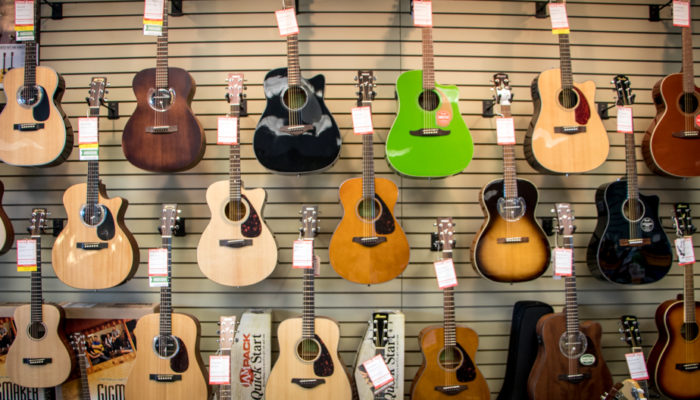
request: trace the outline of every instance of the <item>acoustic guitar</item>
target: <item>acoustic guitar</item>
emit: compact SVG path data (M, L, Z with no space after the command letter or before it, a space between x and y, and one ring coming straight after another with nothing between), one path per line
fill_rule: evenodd
M328 317L315 317L314 284L314 268L306 268L304 272L304 304L302 317L289 318L281 322L278 328L279 356L271 371L265 387L265 398L269 400L310 399L326 400L331 399L349 400L353 396L350 382L343 363L338 352L338 344L340 336L338 323ZM303 238L311 241L318 231L317 206L302 206Z
M600 323L587 321L579 325L575 270L573 260L573 234L574 230L573 213L568 203L556 203L556 209L559 232L563 237L564 249L571 249L572 259L572 274L565 277L565 308L563 312L544 315L539 319L536 329L539 341L538 353L528 379L528 392L531 400L587 400L599 398L613 383L611 374L602 356L600 343L602 330Z
M266 168L276 173L299 174L319 172L332 166L339 157L341 142L340 132L333 117L323 101L325 82L324 76L319 74L308 80L301 77L297 34L286 36L288 68L280 68L269 71L264 78L264 90L267 101L266 106L254 133L253 146L258 161ZM283 0L285 9L294 8L295 0Z
M172 256L172 233L178 227L177 204L163 204L161 220L162 248L167 249L167 285L160 288L160 312L143 316L137 322L134 332L138 346L132 368L128 377L125 390L127 400L138 400L142 399L163 400L208 399L209 387L205 378L205 370L199 348L200 326L196 318L189 315L172 312L171 296Z
M700 175L700 129L696 119L700 113L700 91L694 82L694 69L692 35L691 27L682 27L682 72L671 74L658 81L652 89L652 96L656 110L656 115L647 130L642 143L642 152L644 160L650 170L659 175L678 177L690 177Z
M86 339L83 333L79 332L76 332L70 335L70 341L76 357L78 361L79 369L80 390L79 399L82 400L91 400L90 390L88 378L87 369L89 364L86 353Z
M444 177L457 174L463 171L471 161L473 154L473 141L459 109L459 89L453 85L440 85L435 82L434 59L432 27L422 27L422 70L413 70L402 73L397 79L396 88L399 102L397 115L386 140L386 157L389 165L401 175L424 178Z
M262 212L266 195L264 189L243 189L241 177L240 144L230 145L229 165L229 179L216 182L210 185L205 195L211 214L211 218L200 238L197 248L197 260L201 271L210 279L220 284L232 286L247 286L261 281L271 274L278 261L277 247L274 237L262 219ZM242 74L228 74L227 98L230 104L230 116L239 120L241 108L245 103ZM240 124L236 123L236 137L239 138Z
M136 108L124 128L122 139L122 146L126 159L134 165L145 170L157 172L172 172L186 170L195 166L203 156L206 144L203 129L190 107L196 88L196 84L192 76L182 68L168 67L168 15L166 6L169 2L164 0L162 35L157 38L157 54L156 67L142 70L134 76L132 86L137 102Z
M560 68L547 70L541 73L533 80L531 87L534 109L533 117L527 131L524 143L525 156L530 165L541 172L552 173L579 173L589 171L598 167L606 160L609 150L609 142L606 130L596 110L595 99L595 84L591 81L575 83L572 77L569 38L569 34L559 34ZM551 3L561 3L561 0L555 0Z
M7 252L11 248L14 241L14 230L11 221L2 207L2 198L4 194L4 184L0 180L0 254Z
M35 208L32 212L30 231L32 240L36 243L36 270L31 272L31 304L16 307L14 314L14 321L17 328L17 334L7 353L6 364L6 372L12 382L23 387L38 388L54 387L64 382L68 377L72 368L71 356L65 339L61 333L63 318L63 310L57 306L49 304L44 304L42 288L41 243L41 235L46 227L47 210L42 208Z
M662 395L679 400L700 399L700 343L699 330L696 316L700 311L700 303L695 301L693 263L682 265L684 272L684 284L683 295L675 300L667 300L658 307L655 314L655 320L658 333L658 338L649 355L647 363L651 381ZM692 224L691 211L687 203L676 203L673 217L678 238L688 238L692 236L696 229Z
M229 357L231 361L231 351L235 337L235 326L236 316L221 316L219 320L219 351L220 355ZM217 400L232 400L232 390L230 380L229 383L218 385Z
M99 176L99 160L88 160L87 183L82 183L71 186L64 192L63 201L67 216L67 224L57 237L52 250L52 264L57 277L63 282L70 286L83 289L104 289L121 284L133 276L139 266L139 252L137 242L125 225L124 216L129 201L121 198L109 198ZM88 100L90 117L96 118L99 126L99 110L104 98L106 83L106 77L92 77Z
M642 284L656 282L665 276L670 269L672 262L672 256L670 244L661 224L658 216L659 196L639 194L638 186L634 134L623 134L625 138L626 166L626 176L622 179L601 185L596 191L595 197L598 214L597 224L589 243L587 254L587 264L593 275L600 279L622 284ZM618 96L617 104L628 106L633 103L629 79L623 75L618 75L613 80Z
M62 163L70 154L73 144L73 134L70 122L61 108L61 101L65 88L65 81L51 68L37 65L37 41L27 41L25 45L25 65L21 68L13 68L5 75L3 89L8 102L0 114L0 160L10 165L19 166L52 166Z
M520 282L535 279L544 273L550 262L549 242L535 218L535 213L539 194L534 184L529 181L518 178L516 174L514 144L502 144L503 154L504 177L490 182L482 188L479 198L481 207L486 219L477 233L472 244L470 253L472 265L477 272L487 279L499 282ZM499 73L494 75L496 102L500 104L502 114L504 118L512 118L510 105L512 97L507 74Z
M421 330L418 338L423 358L422 363L412 382L411 391L411 400L457 399L484 400L490 399L490 393L486 381L474 361L478 343L478 336L472 329L462 326L455 326L454 301L454 292L453 287L443 288L444 306L444 321L443 326L430 326ZM445 218L439 217L437 221L439 243L435 245L442 248L443 259L452 258L454 239L454 225L451 218Z
M406 236L395 217L393 212L398 196L398 187L391 181L384 178L376 178L374 174L373 147L372 134L364 134L363 139L363 178L352 178L342 183L339 192L339 196L344 212L343 217L332 236L329 245L329 256L331 265L341 277L350 281L363 284L374 284L389 281L402 273L409 261L409 246ZM356 78L358 82L359 94L358 105L370 108L374 93L374 76L371 71L361 70Z
M400 357L395 349L400 346L395 339L396 331L390 318L390 312L374 312L372 315L372 320L370 324L371 330L371 341L363 340L357 356L354 376L358 400L371 400L402 399L398 392L403 390L399 388L400 385L397 374L399 369L396 365ZM375 389L363 364L365 361L377 355L381 355L387 365L394 380L391 384L387 384L377 389ZM390 344L390 331L394 339ZM393 364L390 359L394 361Z
M630 353L643 353L641 344L642 342L641 331L640 331L637 317L633 315L623 315L620 319L620 331L622 335L621 338L630 348ZM632 395L637 395L640 399L643 398L651 397L649 392L648 379L632 380L638 386L631 389L627 379L625 380L622 385L626 392ZM635 397L630 397L631 399L635 399Z
M600 396L602 400L647 400L647 398L637 382L632 379L625 379L624 381L618 383L609 391Z

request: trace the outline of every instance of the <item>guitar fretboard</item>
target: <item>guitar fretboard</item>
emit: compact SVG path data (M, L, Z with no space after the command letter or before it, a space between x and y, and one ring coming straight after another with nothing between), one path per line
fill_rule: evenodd
M42 278L41 261L41 235L32 235L32 239L36 240L36 271L31 272L31 303L30 310L31 314L30 318L32 322L43 322L43 316L42 310L43 300ZM36 218L40 217L38 214Z
M315 334L315 307L314 284L314 268L309 268L304 270L303 309L303 315L302 319L303 323L302 332L302 337L306 339L314 338Z
M87 358L84 352L82 352L77 356L79 365L80 373L80 384L81 388L80 397L81 400L91 400L90 391L87 370L88 363Z
M504 175L504 195L506 199L513 199L518 197L516 168L515 163L515 145L511 144L502 145L503 151ZM501 105L501 112L504 118L508 118L512 117L510 105Z
M28 41L25 45L25 53L24 76L24 83L25 87L30 88L36 86L36 69L37 61L36 56L37 50L35 41Z
M454 287L443 288L443 307L444 319L443 323L444 333L444 344L446 351L452 348L456 347L455 305L454 300ZM452 240L452 235L444 241L442 255L443 259L452 258L452 244L447 242Z
M694 83L694 75L692 37L692 31L690 27L682 27L682 57L683 87L684 93L694 93L695 84Z
M218 400L232 400L232 395L231 384L229 383L230 384L225 384L219 385L219 391ZM228 349L222 349L220 353L224 356L228 356L230 360L231 358L231 352L230 348L226 348Z
M162 35L157 37L157 50L156 73L156 87L160 89L165 89L169 88L168 73L168 6L167 8L168 1L164 1Z
M239 144L230 145L229 164L230 168L229 179L229 186L230 192L229 197L231 201L238 202L241 198L241 176L240 153L240 119L235 129L237 129L236 136ZM230 107L230 115L234 117L240 117L240 105L236 104L232 104Z
M572 271L571 276L565 277L565 295L566 317L566 322L567 334L575 333L579 331L579 322L576 283L575 269L572 258ZM568 235L563 237L564 247L573 251L573 236Z
M171 292L172 262L172 239L170 232L163 232L162 243L162 248L167 248L167 285L160 288L160 336L167 336L171 335L172 323L171 321L172 317Z
M86 214L85 219L88 221L93 221L93 217L96 215L99 205L99 160L89 160L88 163L87 186L86 195ZM99 125L99 105L96 107L90 107L89 113L91 117L96 117L98 120L98 127Z
M366 199L374 199L375 195L375 181L373 155L373 134L365 134L363 137L363 198ZM363 99L362 102L362 106L367 106L371 107L371 100Z
M422 47L423 55L422 59L423 67L423 89L428 90L432 90L435 88L434 65L434 55L432 33L432 27L422 27Z
M684 323L696 323L696 304L694 298L694 285L693 278L694 280L693 269L694 265L692 263L684 266L684 292L683 296L684 306Z
M626 166L627 196L628 200L629 226L629 240L637 239L640 235L639 220L642 215L638 215L639 210L636 206L639 196L637 173L635 147L634 134L624 134L625 138Z
M561 84L563 89L573 89L573 83L571 61L570 51L569 36L568 34L560 34L556 36L559 36L560 58Z

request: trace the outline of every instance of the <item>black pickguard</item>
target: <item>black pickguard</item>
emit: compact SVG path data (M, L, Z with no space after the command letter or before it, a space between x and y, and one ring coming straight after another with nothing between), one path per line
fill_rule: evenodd
M620 239L629 239L630 224L622 212L622 206L627 197L627 180L622 180L599 186L596 192L596 205L598 213L598 221L588 246L587 257L587 264L593 275L599 278L622 284L642 284L655 282L664 277L671 267L672 259L671 247L668 239L662 228L658 215L659 197L639 194L639 199L643 204L645 209L643 218L648 218L653 224L653 228L641 229L641 223L637 225L637 238L649 238L650 243L645 245L633 247L620 245Z
M262 224L260 218L258 214L249 201L245 195L241 195L242 199L244 200L249 210L249 215L245 222L241 226L241 233L244 237L251 238L257 237L261 234L262 228Z
M175 372L179 373L183 373L187 370L189 366L189 362L188 353L184 342L180 338L176 337L179 345L179 349L178 353L173 356L170 360L170 368Z
M377 234L387 235L393 233L395 229L395 223L394 218L386 205L383 200L379 196L375 194L375 197L381 206L382 212L378 219L375 222L375 230Z
M96 233L99 238L104 241L108 241L112 239L115 235L115 223L114 218L111 212L108 207L102 207L105 213L105 219L101 224L96 227Z
M289 110L283 103L282 97L288 86L286 67L269 71L264 80L264 89L267 100L267 106L257 126L253 140L253 147L257 158L264 167L279 173L306 173L319 171L331 166L338 159L341 142L340 133L335 121L323 102L325 79L321 74L308 80L301 78L301 86L307 93L307 101L298 114L300 119L297 123L313 125L312 132L294 135L281 131L281 127L289 125Z
M462 363L459 368L455 371L458 382L468 382L472 381L477 377L475 364L471 359L467 353L459 343L455 344L462 353L464 358Z
M51 99L47 96L46 91L42 86L38 86L41 93L41 99L39 103L32 109L33 117L35 121L45 121L49 118L50 112L50 103Z
M319 358L314 361L313 365L316 376L323 377L327 377L332 375L334 371L334 366L333 361L329 352L327 348L319 336L315 334L315 338L321 346Z

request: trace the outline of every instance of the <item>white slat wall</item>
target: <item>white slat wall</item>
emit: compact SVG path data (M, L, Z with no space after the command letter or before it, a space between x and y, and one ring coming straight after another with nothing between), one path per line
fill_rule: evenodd
M174 239L174 304L177 311L192 313L202 322L202 350L205 357L217 349L216 321L221 314L239 314L248 307L273 308L274 329L281 320L301 312L301 272L291 269L291 242L297 237L299 205L311 203L320 205L322 231L316 245L324 264L317 286L317 313L337 319L342 327L340 348L344 362L350 366L372 309L397 307L407 315L406 391L422 359L415 336L425 326L442 322L442 296L435 283L429 237L436 216L453 216L457 222L455 260L460 282L457 288L457 321L478 331L480 343L476 361L486 377L494 398L501 387L507 354L512 304L525 299L545 301L560 311L563 305L563 282L551 279L551 270L539 280L513 285L491 283L477 276L469 263L468 248L483 219L477 198L481 186L501 176L501 152L495 141L495 121L481 117L481 100L492 97L489 80L494 72L509 72L515 96L514 111L517 141L521 144L533 110L528 87L541 70L558 67L558 48L549 28L549 19L534 19L534 1L434 1L435 78L442 84L458 84L461 94L460 108L476 144L474 160L462 174L442 180L405 179L393 173L384 159L383 143L395 115L394 82L402 71L421 67L420 29L412 27L407 0L301 0L299 20L302 75L326 74L326 100L341 129L344 142L339 162L321 175L283 176L268 173L256 160L250 147L254 128L265 105L261 81L268 70L286 65L286 45L277 32L273 11L281 7L280 0L236 1L184 1L184 17L170 17L170 65L189 69L199 86L192 106L206 130L208 147L201 163L189 171L172 174L147 173L126 162L120 146L122 129L136 104L130 84L135 72L155 65L155 39L141 35L143 1L75 0L64 2L64 20L50 20L50 9L43 4L41 63L62 72L68 87L62 103L74 127L87 110L84 99L91 76L106 75L111 85L108 100L120 102L121 120L101 120L101 173L110 195L130 200L125 221L138 240L142 260L147 260L147 249L161 244L156 228L162 202L179 202L187 221L188 236ZM226 288L204 278L196 265L196 245L210 215L203 196L209 184L228 177L228 148L216 145L216 118L227 113L224 78L229 70L246 73L250 116L242 119L242 168L246 187L265 187L268 197L264 217L278 239L280 262L272 276L254 287ZM379 81L374 105L376 175L394 180L401 188L396 213L411 243L411 261L403 276L384 284L368 287L341 280L327 262L329 238L342 214L336 191L344 180L361 174L361 141L352 134L350 112L356 98L353 77L358 69L373 69ZM629 74L637 99L635 124L637 144L654 115L650 92L657 79L681 69L680 32L671 25L669 7L662 11L663 22L648 22L648 4L661 4L661 0L568 1L575 81L594 80L599 87L595 100L613 102L610 80L617 73ZM676 267L660 282L645 286L615 286L592 278L585 264L585 250L596 220L594 189L624 174L624 140L615 127L614 110L606 123L612 145L608 161L594 172L573 176L548 176L534 172L524 159L521 145L517 149L519 176L532 180L540 189L539 217L549 217L553 202L572 202L578 220L575 241L581 318L600 321L604 328L603 353L617 381L625 377L624 346L618 339L617 320L621 314L637 314L648 351L657 336L652 317L658 304L675 296L682 286L682 271ZM48 206L54 218L66 218L60 198L68 186L85 181L86 167L74 150L69 160L60 166L43 169L18 168L0 165L0 177L7 187L3 203L17 232L23 235L32 206ZM127 302L158 302L157 289L148 289L146 265L143 261L134 279L117 288L100 291L75 291L56 279L51 268L45 268L45 296L48 301ZM643 193L660 195L666 225L673 202L688 201L700 213L700 181L657 177L649 172L638 151L639 183ZM1 257L0 301L28 302L29 275L16 272L14 250ZM43 259L50 260L51 238L44 241Z

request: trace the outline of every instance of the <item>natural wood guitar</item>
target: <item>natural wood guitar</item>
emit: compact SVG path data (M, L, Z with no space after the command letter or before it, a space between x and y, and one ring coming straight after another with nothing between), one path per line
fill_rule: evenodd
M700 333L696 317L700 311L700 302L695 301L693 262L682 266L684 270L684 284L683 295L675 300L668 300L662 303L656 310L655 317L656 326L659 334L656 342L649 356L647 363L651 381L662 395L679 400L700 399ZM690 206L686 203L676 203L674 213L674 221L678 238L691 238L696 229L692 223Z
M229 180L215 182L207 189L206 198L211 214L211 218L200 238L197 248L197 260L201 271L210 279L220 284L232 286L247 286L261 281L271 274L277 264L278 254L276 242L272 234L262 218L262 211L266 195L264 189L244 189L241 178L240 144L232 144L230 148L229 162L230 166ZM230 116L239 120L241 108L245 101L243 93L243 74L229 74L227 96L231 109ZM236 123L236 136L239 143L240 123Z
M572 75L569 40L569 34L559 34L560 60L560 68L546 70L533 80L531 90L534 106L534 113L525 138L524 147L526 159L532 167L540 171L550 173L577 173L589 171L598 167L606 160L609 150L609 142L606 130L597 112L595 101L595 84L591 81L580 83L574 83Z
M32 210L31 227L31 238L36 242L36 270L31 272L31 304L16 307L14 314L14 321L17 328L17 334L7 353L6 364L6 370L11 381L21 386L35 388L45 388L59 385L67 379L72 369L72 362L67 343L61 332L63 314L63 310L55 305L43 303L41 259L41 235L45 229L47 214L46 209L36 208Z
M136 356L126 384L126 400L179 400L208 399L209 387L205 378L205 370L199 348L200 326L196 318L189 315L172 312L171 293L172 259L172 234L177 224L177 204L164 204L161 221L162 247L167 249L167 285L162 287L160 293L160 313L147 315L140 318L134 330L137 346Z
M421 330L418 337L423 358L423 362L413 380L411 390L411 400L456 399L485 400L490 399L490 392L487 384L482 374L475 363L475 355L478 345L478 335L470 328L455 325L454 300L454 292L453 287L443 288L444 304L444 324L440 326L430 326ZM443 259L452 258L454 240L453 223L451 218L437 218L439 244L442 248Z
M122 146L126 159L137 167L150 171L163 172L181 171L194 167L201 159L204 153L206 144L203 129L190 107L196 88L195 81L188 72L180 68L168 67L168 17L167 8L168 0L164 2L162 35L157 38L157 67L142 70L134 77L132 85L137 101L136 108L125 126L122 138Z
M620 321L620 331L622 335L621 339L629 345L631 353L642 353L642 339L637 317L632 315L622 315ZM649 390L648 379L632 380L636 385L636 387L629 382L631 379L626 379L619 388L617 383L616 385L617 391L624 394L630 399L642 400L651 397ZM611 389L611 394L614 392Z
M486 219L474 239L470 252L472 265L477 272L488 279L500 282L520 282L535 279L544 273L550 262L549 242L535 218L535 213L539 196L536 186L529 181L517 178L515 163L515 143L503 145L504 178L492 181L481 189L479 200ZM510 104L512 97L507 74L494 74L496 100L501 106L501 112L504 118L512 118Z
M372 134L364 134L363 139L363 178L352 178L342 183L339 192L340 199L344 212L343 217L331 238L329 246L330 263L340 276L353 282L364 284L374 284L389 281L402 273L409 261L409 245L405 234L394 216L394 208L398 195L398 188L392 181L382 178L376 178L374 174L373 147ZM374 74L370 71L359 71L357 78L360 98L357 103L370 108L374 93Z
M52 264L57 277L69 286L84 289L102 289L116 286L131 278L138 268L139 260L139 252L137 242L125 225L124 218L128 202L121 198L109 198L99 176L99 160L88 160L87 183L76 184L67 189L63 197L63 203L68 217L67 224L56 239L52 251ZM99 110L104 98L106 83L106 77L92 77L88 100L90 116L99 120Z
M14 240L14 230L11 221L2 207L2 198L4 194L4 184L0 180L0 255L6 252L12 247Z
M324 400L349 400L352 396L352 391L347 373L338 352L340 335L338 323L329 318L315 316L314 285L314 268L306 268L304 272L304 301L303 316L287 319L280 323L277 336L279 341L279 356L272 369L265 388L265 398L269 400L311 399ZM302 206L303 233L304 239L313 239L318 230L317 206Z
M536 329L540 344L537 355L528 379L528 392L531 400L584 400L599 399L602 394L613 385L612 376L602 356L600 343L602 331L600 323L589 321L579 324L575 273L572 254L572 275L565 277L565 294L566 304L564 312L543 315L539 320ZM573 250L573 213L568 203L557 203L556 208L560 232L564 239L564 248Z

